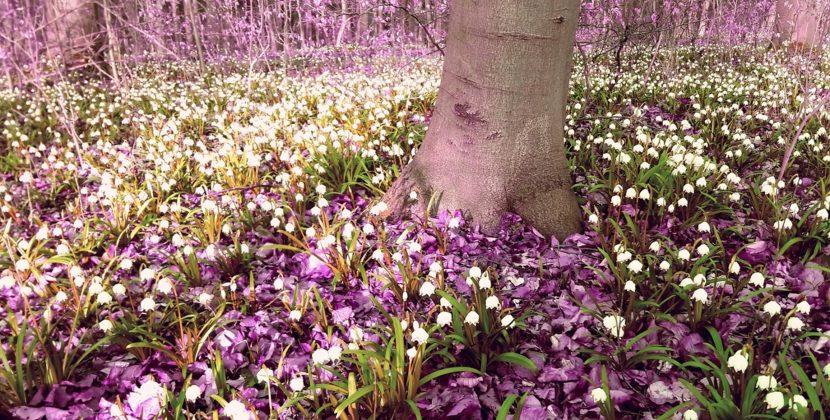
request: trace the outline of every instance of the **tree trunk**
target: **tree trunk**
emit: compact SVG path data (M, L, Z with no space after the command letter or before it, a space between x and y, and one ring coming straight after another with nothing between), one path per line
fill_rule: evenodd
M818 27L819 11L815 0L778 0L776 3L776 16L775 33L773 37L773 44L780 47L785 41L790 41L790 48L796 49L809 48L816 46L819 40Z
M47 53L49 58L56 59L61 56L63 64L70 68L78 68L95 61L94 37L97 30L97 24L95 17L94 2L86 0L49 0L47 4Z
M201 40L201 35L199 29L199 23L198 18L194 10L193 1L191 0L184 0L184 9L185 18L190 29L191 36L196 50L197 58L200 68L204 68L205 59L203 46Z
M117 35L114 29L112 19L112 10L110 6L109 0L103 0L102 6L106 32L107 46L107 59L111 77L116 86L120 86L120 79L118 66L120 61L120 54Z
M456 0L452 3L444 67L436 107L423 145L384 198L392 217L406 216L409 211L422 214L434 194L433 210L460 209L487 233L495 233L505 212L515 212L545 235L552 234L560 239L580 229L580 215L564 150L563 133L568 86L580 4L580 0L525 0L514 2L499 0ZM418 198L414 204L408 199L413 190Z
M349 20L347 13L348 11L347 7L346 0L340 0L340 23L335 42L335 46L339 48L343 41Z
M704 0L701 6L700 13L700 18L698 23L697 36L698 39L702 39L705 37L706 33L709 14L709 10L710 0Z

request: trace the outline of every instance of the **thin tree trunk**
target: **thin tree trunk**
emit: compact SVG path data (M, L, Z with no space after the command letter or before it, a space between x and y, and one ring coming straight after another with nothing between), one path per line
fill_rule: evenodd
M186 18L188 20L193 42L196 49L197 57L200 67L204 67L205 60L203 47L201 38L196 14L193 7L193 0L184 0L184 3Z
M107 59L112 79L116 86L120 86L120 80L118 68L119 54L117 35L113 28L111 12L112 13L109 0L103 0L103 13L105 25L107 41Z
M502 214L514 211L541 232L562 238L579 230L580 216L564 149L563 128L580 0L524 0L517 2L498 0L456 0L452 4L444 67L437 103L428 133L420 150L384 198L390 209L389 214L400 217L411 211L422 213L433 196L436 202L432 209L461 209L487 233L497 232ZM408 204L411 191L417 193L417 204Z
M707 27L707 23L709 14L708 13L710 4L710 0L704 0L701 6L700 18L697 33L697 38L703 39L706 33Z
M337 48L341 45L349 20L347 13L347 7L346 0L340 0L340 10L341 18L340 24L336 38L335 45Z

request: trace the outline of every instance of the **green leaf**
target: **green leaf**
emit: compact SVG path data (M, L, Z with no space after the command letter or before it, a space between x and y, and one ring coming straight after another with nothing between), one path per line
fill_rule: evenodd
M421 378L418 386L422 386L433 380L445 375L466 372L474 373L481 376L481 371L473 368L462 366L458 366L456 367L451 367L442 369L431 373Z
M357 401L374 390L374 386L368 385L359 389L350 395L337 406L334 411L335 415L338 416L346 410L350 406Z
M525 368L532 371L533 373L537 373L539 369L529 358L520 354L513 352L506 352L500 354L493 359L493 361L498 361L502 362L511 363Z
M407 399L406 402L409 406L412 412L415 416L417 420L422 420L422 415L420 410L415 402L411 399Z
M512 394L507 396L507 397L500 407L495 420L506 420L508 415L511 408L518 397Z

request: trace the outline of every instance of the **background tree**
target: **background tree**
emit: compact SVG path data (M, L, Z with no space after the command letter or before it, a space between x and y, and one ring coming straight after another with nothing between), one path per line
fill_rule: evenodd
M401 176L384 198L394 216L405 216L411 207L422 213L433 194L436 199L435 209L462 209L488 233L497 230L502 214L515 211L544 234L553 234L561 238L580 229L580 217L563 145L563 129L574 43L580 4L580 0L526 0L515 2L496 0L458 0L452 2L444 68L436 106L426 138L414 159L402 172ZM414 191L417 195L416 203L411 205L410 194Z
M98 24L94 2L87 0L51 0L46 3L46 45L49 58L58 60L71 69L79 68L92 61L97 56Z
M775 23L775 33L773 37L773 45L780 45L788 41L793 49L810 48L817 45L820 39L819 26L823 8L818 7L821 0L777 0L775 9L776 18Z

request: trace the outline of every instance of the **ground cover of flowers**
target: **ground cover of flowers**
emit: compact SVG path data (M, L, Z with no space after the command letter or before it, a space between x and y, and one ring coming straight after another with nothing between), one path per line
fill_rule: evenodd
M566 137L576 188L584 202L584 232L561 242L541 237L515 217L506 217L498 237L480 235L456 212L429 219L392 223L379 220L380 198L423 138L437 91L440 62L409 57L372 57L340 65L325 60L294 73L198 72L185 66L152 67L121 92L84 81L1 93L0 202L2 206L0 404L20 418L347 418L507 418L521 411L521 418L735 418L755 414L775 418L823 418L830 401L828 270L830 153L824 111L815 111L830 82L826 59L803 66L762 51L684 49L637 60L618 77L604 64L575 68ZM782 160L791 144L794 150L781 177Z

